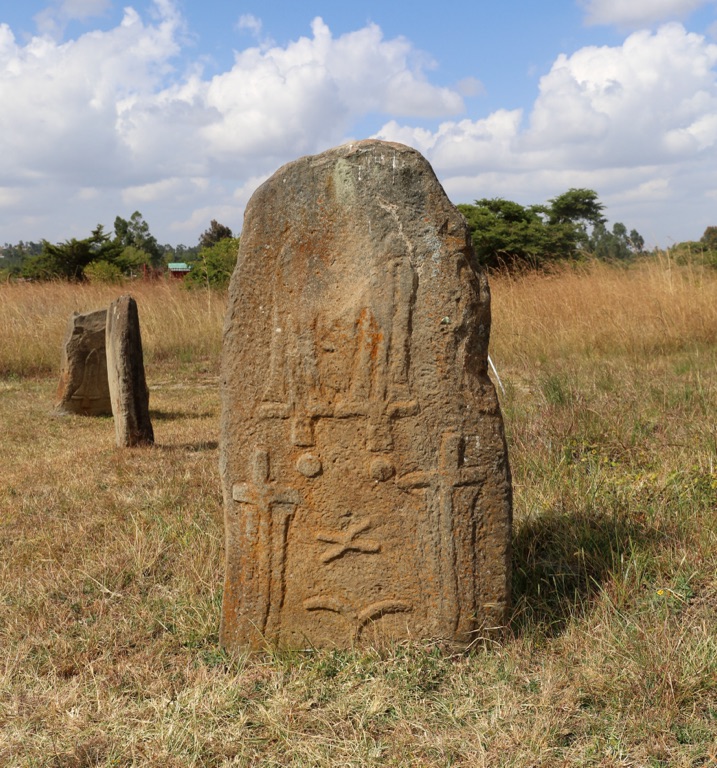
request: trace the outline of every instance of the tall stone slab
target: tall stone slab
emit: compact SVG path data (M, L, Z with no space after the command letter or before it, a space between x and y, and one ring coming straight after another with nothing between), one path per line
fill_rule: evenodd
M124 447L153 444L154 438L149 412L149 391L146 383L137 303L131 296L125 295L113 302L108 309L106 328L106 340L108 375L117 446Z
M435 638L467 645L483 632L504 624L509 604L511 512L511 485L501 413L486 367L491 314L488 283L478 269L464 219L449 201L428 163L419 153L402 145L366 140L285 165L255 192L246 210L238 262L232 279L224 333L222 384L221 471L225 508L226 560L221 639L227 648L347 646L378 639Z
M105 342L106 308L85 314L74 313L68 323L62 350L60 380L58 386L56 412L63 414L78 414L91 416L112 415L108 380Z

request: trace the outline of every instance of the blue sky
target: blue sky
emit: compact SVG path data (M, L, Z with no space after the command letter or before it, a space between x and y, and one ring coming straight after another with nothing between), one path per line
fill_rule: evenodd
M239 233L245 204L254 189L283 163L355 139L373 136L411 144L427 157L455 203L486 197L505 197L525 204L542 202L575 186L595 189L607 207L607 217L638 229L652 247L700 237L707 225L717 225L717 4L712 0L507 0L469 3L413 2L218 2L214 0L0 0L0 243L87 236L98 222L111 231L114 218L140 210L160 242L194 244L213 217Z

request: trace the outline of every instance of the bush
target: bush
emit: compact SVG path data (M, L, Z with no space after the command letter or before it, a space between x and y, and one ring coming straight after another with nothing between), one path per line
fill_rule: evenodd
M227 286L237 261L240 238L224 238L211 247L201 248L197 260L192 263L191 271L185 277L184 283L188 288L204 287L223 288Z
M123 282L124 277L120 267L113 263L105 261L97 261L89 264L84 270L85 277L91 282L111 284Z

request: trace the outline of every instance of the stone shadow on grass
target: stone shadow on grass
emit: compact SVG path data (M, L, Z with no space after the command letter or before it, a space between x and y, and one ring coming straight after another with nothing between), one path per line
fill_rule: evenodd
M548 636L557 636L564 631L570 619L583 616L612 572L619 567L621 556L637 548L649 547L657 535L639 523L624 516L581 510L576 512L549 511L533 518L514 524L512 568L513 615L510 626L517 635L538 628Z

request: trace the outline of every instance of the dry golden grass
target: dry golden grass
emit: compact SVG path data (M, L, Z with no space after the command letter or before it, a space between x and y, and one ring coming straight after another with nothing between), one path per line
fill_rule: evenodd
M428 644L229 659L217 646L223 539L217 464L218 416L217 367L223 298L215 294L210 315L206 296L163 285L130 287L139 304L157 446L129 451L114 448L112 420L51 416L59 347L68 315L108 304L118 290L62 286L0 287L3 308L12 305L14 326L1 317L3 342L10 328L24 342L0 347L0 593L0 766L118 766L679 766L705 768L717 765L717 350L717 275L658 263L624 271L598 266L547 277L493 278L494 330L492 354L506 389L503 398L516 490L514 617L503 641L464 655L446 655ZM17 350L35 344L25 358Z
M566 267L551 274L529 273L515 277L500 275L492 279L494 323L492 346L496 353L522 366L536 362L551 363L575 356L595 360L625 357L637 363L652 355L667 355L695 345L715 345L717 341L717 274L714 269L697 266L676 267L665 257L655 258L636 267L620 268L596 262Z
M200 290L186 291L178 281L159 281L155 282L133 281L120 285L111 285L90 283L77 285L59 281L54 283L0 283L0 340L0 376L44 374L57 371L59 366L58 351L62 343L67 323L73 312L83 313L106 307L119 296L129 293L137 300L142 328L145 357L148 363L166 358L186 362L201 358L217 359L220 353L222 324L225 305L222 295Z

